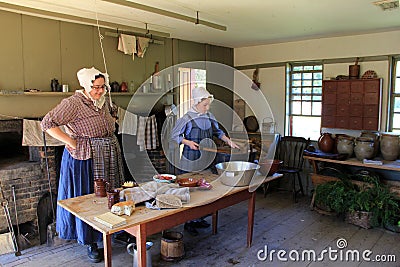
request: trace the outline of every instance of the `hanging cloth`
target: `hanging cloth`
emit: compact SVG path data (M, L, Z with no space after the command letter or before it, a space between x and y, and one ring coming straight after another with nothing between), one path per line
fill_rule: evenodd
M24 119L23 122L23 131L22 146L43 146L43 132L41 128L40 121L38 120L32 120ZM46 133L46 144L49 146L64 146L65 144ZM64 131L64 125L60 128Z
M118 107L118 120L117 122L119 126L118 134L122 134L135 135L137 134L138 122L137 115Z
M125 53L123 54L132 55L132 60L134 60L134 56L136 52L137 54L137 48L136 37L131 35L121 34L119 35L118 50L120 51Z
M151 115L153 116L148 117L146 121L145 139L146 149L149 150L156 149L158 145L157 128L157 124L155 115Z
M148 38L142 37L138 37L137 40L137 56L143 58L149 44L150 39Z

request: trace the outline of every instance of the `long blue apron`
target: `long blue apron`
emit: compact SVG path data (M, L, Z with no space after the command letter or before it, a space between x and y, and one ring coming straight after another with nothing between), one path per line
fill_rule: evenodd
M180 169L182 173L187 172L199 172L208 168L212 164L215 157L215 152L211 152L202 150L192 150L189 146L185 145L183 151L180 163ZM192 127L189 134L185 135L185 139L196 142L201 147L216 148L214 141L212 139L213 135L213 131L212 122L210 128L204 130L199 127L192 117L190 121Z

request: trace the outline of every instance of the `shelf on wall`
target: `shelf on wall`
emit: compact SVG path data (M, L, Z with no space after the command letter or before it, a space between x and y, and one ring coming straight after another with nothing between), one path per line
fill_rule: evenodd
M0 92L0 96L70 96L74 94L76 92L31 92L15 91L12 91L8 92ZM142 96L147 96L168 95L173 95L177 93L173 92L152 92L144 93L140 92L136 93L128 92L111 92L111 95L120 96L131 96L135 95Z

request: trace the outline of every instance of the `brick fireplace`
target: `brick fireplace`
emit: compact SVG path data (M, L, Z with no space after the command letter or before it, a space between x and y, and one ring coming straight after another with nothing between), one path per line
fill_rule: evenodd
M49 185L45 160L44 147L25 147L21 145L22 141L22 120L0 120L0 188L3 193L4 197L9 203L9 208L13 225L16 225L15 213L12 189L13 185L15 189L16 206L18 213L18 220L20 225L30 222L39 233L39 225L43 225L42 221L46 216L43 212L39 207L44 205L44 209L49 211L45 211L44 213L52 213L51 208L46 206L46 199L50 197L49 190ZM58 170L56 162L58 160L57 153L58 147L47 147L47 153L52 191L54 196L57 192L58 174ZM6 220L4 213L0 211L0 232L4 232L8 231ZM42 213L38 215L38 211Z

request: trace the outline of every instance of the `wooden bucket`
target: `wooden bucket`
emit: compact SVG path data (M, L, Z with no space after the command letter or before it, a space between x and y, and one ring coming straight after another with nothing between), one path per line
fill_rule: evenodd
M184 256L185 252L184 251L183 234L179 232L170 231L168 232L164 232L161 239L161 258L166 261L177 261L181 260Z
M359 79L360 69L360 65L350 65L349 68L349 79Z

